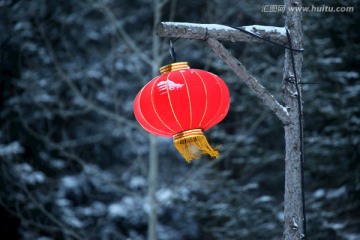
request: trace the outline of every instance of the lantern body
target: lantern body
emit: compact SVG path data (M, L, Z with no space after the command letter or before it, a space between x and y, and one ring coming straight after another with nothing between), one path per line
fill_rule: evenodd
M189 130L197 129L195 132L199 131L204 131L212 127L224 119L229 109L229 104L230 100L229 91L223 80L214 74L206 71L195 69L190 69L185 61L165 66L160 69L161 75L153 79L143 87L137 95L134 102L134 113L137 120L142 127L148 132L158 136L169 137L179 137L179 133L183 133ZM193 130L187 133L194 133Z

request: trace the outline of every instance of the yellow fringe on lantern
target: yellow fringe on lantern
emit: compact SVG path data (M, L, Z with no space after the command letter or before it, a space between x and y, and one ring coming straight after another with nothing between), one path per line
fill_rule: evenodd
M200 156L206 154L213 158L219 158L219 153L216 147L212 147L208 142L202 130L200 129L192 129L175 134L173 138L174 140L174 145L176 148L189 164L191 160L200 158Z

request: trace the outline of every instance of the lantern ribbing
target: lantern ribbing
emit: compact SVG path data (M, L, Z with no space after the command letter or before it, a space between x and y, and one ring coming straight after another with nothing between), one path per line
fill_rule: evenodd
M160 68L161 75L155 78L143 87L136 97L134 103L134 113L137 120L142 127L148 132L158 136L169 137L173 137L175 147L185 159L188 163L193 159L197 159L204 154L217 158L219 155L217 148L211 147L205 136L204 131L212 127L224 119L229 109L229 91L224 81L214 74L198 69L191 69L187 62L177 62Z

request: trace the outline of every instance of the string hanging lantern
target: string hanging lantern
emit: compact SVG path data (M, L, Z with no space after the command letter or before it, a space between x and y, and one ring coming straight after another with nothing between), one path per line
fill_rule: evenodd
M212 147L208 142L204 134L205 131L222 121L225 117L229 110L230 98L229 91L224 81L213 73L197 69L191 69L187 62L177 62L160 68L161 75L153 79L142 88L137 95L134 101L134 115L141 126L148 132L158 136L169 137L173 137L173 141L176 148L188 163L193 159L198 159L202 154L206 154L216 159L219 155L217 147Z

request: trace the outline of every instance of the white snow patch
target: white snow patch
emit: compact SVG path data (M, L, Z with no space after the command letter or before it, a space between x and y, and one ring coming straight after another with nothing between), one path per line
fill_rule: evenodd
M53 97L46 93L42 93L40 94L35 96L34 99L36 102L45 103L51 103L55 102L55 99Z
M144 202L143 206L143 210L148 214L149 213L151 209L150 206L149 199L146 199L148 200Z
M284 213L285 212L281 211L277 213L277 216L278 220L282 222L283 220L284 222Z
M259 184L257 183L250 183L246 185L243 187L243 189L244 191L257 189L259 186Z
M347 78L359 78L359 73L358 72L350 71L352 72L347 72L346 75Z
M279 105L283 110L286 114L287 115L289 116L289 113L286 107L285 107L280 104Z
M190 192L188 188L184 187L182 187L178 189L177 192L178 197L185 201L188 201L189 200L189 196Z
M84 100L85 99L79 96L76 96L73 101L74 101L74 104L81 107L86 106L86 101Z
M229 206L227 205L229 204L223 203L216 203L218 204L214 204L213 207L215 209L219 211L220 210L225 210L223 211L227 210Z
M87 72L87 76L91 78L100 79L102 75L102 72L98 70L94 69L92 69Z
M235 30L232 28L227 26L216 24L205 24L205 26L203 26L210 30L226 30L224 31L231 30Z
M108 208L109 215L112 217L116 217L120 216L125 217L127 213L127 212L124 207L121 203L115 203L111 204Z
M174 197L174 194L172 190L168 189L159 189L161 190L157 191L156 195L159 202L159 203L166 204L170 204L172 201Z
M224 25L214 24L207 24L191 23L185 22L181 23L175 22L166 22L166 26L167 25L181 26L190 28L193 27L204 27L213 30L226 30L224 31L231 30L235 30L232 28Z
M68 199L62 198L60 198L55 201L56 203L56 205L63 207L69 206L70 205L70 201Z
M346 187L344 186L341 187L336 189L329 190L327 193L326 198L331 199L335 198L339 198L340 197L346 193Z
M77 188L79 184L78 183L76 178L72 176L66 176L61 179L61 181L62 185L66 188Z
M196 28L200 27L202 28L206 28L210 30L222 30L226 31L230 30L234 30L234 28L225 25L215 24L207 24L191 23L185 22L181 23L177 22L167 22L162 24L177 26L179 27ZM249 26L242 26L245 30L256 34L260 31L271 32L277 32L282 35L286 36L286 29L283 27L268 26L258 25L251 25Z
M298 224L296 222L294 217L293 219L293 228L294 226L297 230L298 227Z
M256 34L260 31L271 32L277 32L282 35L286 36L286 29L283 27L266 26L260 25L253 25L249 26L244 26L244 29L249 32Z
M94 31L89 31L87 34L88 37L92 40L99 40L101 36L100 35L100 34Z
M115 63L114 66L115 64L115 69L119 71L125 69L125 65L123 61L123 60L118 59L118 61L117 59Z
M317 198L321 198L325 196L325 190L323 189L320 189L316 190L313 194L314 198L319 199Z
M44 152L40 152L40 154L39 155L41 160L42 160L48 164L52 167L56 169L63 169L65 167L65 163L64 161L60 159L56 159L51 157L47 154Z
M55 159L53 160L51 160L50 163L51 166L57 169L63 169L65 166L65 162L63 160Z
M355 97L359 95L360 91L360 85L357 85L353 86L347 86L345 89L346 92L348 93L349 97Z
M342 229L346 227L346 224L342 223L329 223L325 222L324 225L326 227L334 230L338 230Z
M238 210L239 214L240 215L244 215L248 213L250 211L246 208L240 208L239 212Z
M34 184L41 183L45 181L45 176L42 172L38 171L34 171L34 170L31 165L30 165L27 163L22 163L18 164L15 164L13 168L13 169L15 172L20 178L20 179L23 183L30 184Z
M360 238L360 234L356 233L345 233L341 236L343 236L345 240L359 240Z
M359 73L354 71L339 71L334 73L337 77L348 78L359 78Z
M321 64L338 64L343 63L343 59L339 57L329 57L327 58L322 58L318 59L318 62Z
M48 84L48 79L40 79L38 83L40 87L46 87Z
M91 205L92 206L86 207L85 206L82 210L82 213L87 216L100 216L106 213L106 207L103 203L99 202L96 202Z
M100 91L96 93L96 99L103 102L107 103L111 103L111 99L110 99L108 94L104 92Z
M63 221L70 225L71 226L77 228L82 228L83 224L79 219L74 216L75 215L71 213L71 214L68 215L63 217Z
M263 195L265 196L262 196L256 199L255 200L254 202L258 203L262 203L269 202L273 200L273 197L267 195Z
M131 178L129 184L130 188L135 189L133 188L137 188L144 187L146 185L146 181L143 177L139 176L135 176Z
M23 153L24 149L23 148L20 144L20 143L16 141L6 145L0 144L0 157L2 157L14 155Z
M137 203L135 202L134 198L130 197L127 196L122 199L121 202L114 203L110 204L108 208L108 212L111 217L128 217L132 211L136 208Z

